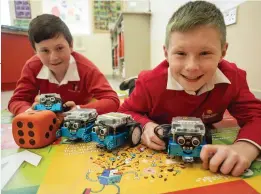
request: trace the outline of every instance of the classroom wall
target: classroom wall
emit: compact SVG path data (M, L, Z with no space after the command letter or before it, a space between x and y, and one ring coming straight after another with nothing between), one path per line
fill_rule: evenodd
M110 34L108 33L98 33L96 34L92 34L84 36L74 36L74 40L75 44L73 45L78 45L78 50L76 46L75 50L83 54L84 55L94 63L100 70L103 74L107 76L111 76L112 74L112 70L111 43ZM79 47L79 42L82 42L83 47Z
M79 52L84 55L89 59L100 69L103 74L108 75L112 75L112 68L111 49L110 34L108 33L96 33L94 34L92 33L88 35L73 35L74 43L74 50ZM30 1L31 5L32 18L36 17L38 15L42 14L42 1L45 1L43 0L32 0L34 1ZM15 17L14 2L10 1L10 4L11 24L15 23L12 21ZM90 20L92 19L91 16L91 7L90 10Z
M261 1L248 1L243 3L238 7L237 14L237 22L235 25L231 25L227 27L227 40L229 44L228 50L226 58L230 61L236 62L236 64L247 72L247 80L251 90L257 97L261 99L261 63L260 65L261 48Z
M189 1L190 0L166 0L162 1L154 0L150 0L151 12L152 13L151 20L151 67L153 68L156 66L164 59L163 46L165 39L165 30L169 19L176 10L182 5ZM216 0L210 0L210 2L214 3L222 10L226 10L238 5L243 2L245 1L243 0L224 1Z
M153 68L159 64L164 58L163 47L165 39L165 30L169 19L175 10L187 1L183 0L174 0L176 1L170 0L164 0L164 4L162 1L155 0L151 0L151 13L152 11L151 18L151 68Z
M250 1L236 0L234 1L210 1L217 5L222 11L238 6L237 19L237 23L229 26L227 26L227 39L229 43L229 47L226 59L234 62L241 68L247 71L247 81L252 92L259 98L261 98L261 78L260 80L261 68L259 57L261 53L261 24L260 20L261 16L261 1ZM164 0L164 2L156 0L151 0L151 10L152 14L151 19L151 69L156 66L164 59L163 46L165 39L165 29L169 19L175 10L185 3L185 1L177 0L176 1L170 0Z

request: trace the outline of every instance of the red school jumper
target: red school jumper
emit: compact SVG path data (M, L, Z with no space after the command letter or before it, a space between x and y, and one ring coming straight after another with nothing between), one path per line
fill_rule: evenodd
M224 113L226 109L236 118L238 123L241 128L238 135L237 139L247 139L252 141L261 146L261 101L255 98L253 94L249 90L246 79L246 73L234 64L224 60L218 65L218 67L226 77L230 80L231 84L222 83L215 85L214 89L198 96L190 95L183 91L167 90L168 69L169 65L166 60L150 71L144 72L137 78L136 86L133 92L129 98L125 100L119 110L121 112L132 115L135 120L143 125L150 121L160 124L170 124L173 117L180 116L200 117L205 124L209 124L221 121Z
M79 53L73 52L72 55L74 57L77 67L80 81L70 81L66 84L60 86L54 83L50 83L49 80L42 79L38 79L37 76L41 69L43 65L40 60L36 55L29 59L26 63L22 71L21 76L17 83L16 90L15 88L14 94L9 102L8 107L9 111L16 115L20 113L25 111L32 106L35 97L40 91L40 94L49 93L58 93L61 97L64 102L73 101L82 108L95 108L99 114L107 113L108 112L117 111L119 104L119 100L117 95L115 91L113 91L107 80L94 64L85 57ZM93 99L95 99L98 101L90 102Z

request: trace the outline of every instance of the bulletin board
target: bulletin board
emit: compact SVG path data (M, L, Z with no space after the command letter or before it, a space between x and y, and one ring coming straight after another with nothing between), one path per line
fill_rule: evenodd
M113 1L115 0L109 1L105 1L95 0L90 2L92 2L92 6L93 24L93 32L96 33L109 32L109 24L114 23L115 23L120 14L122 10L123 4L122 6L122 1Z
M14 3L15 12L16 18L25 19L31 19L31 8L30 1L28 0L15 0Z
M32 17L31 12L31 5L29 0L16 0L12 3L14 3L15 16L14 21L14 26L15 26L27 29L29 27L29 23L30 23Z

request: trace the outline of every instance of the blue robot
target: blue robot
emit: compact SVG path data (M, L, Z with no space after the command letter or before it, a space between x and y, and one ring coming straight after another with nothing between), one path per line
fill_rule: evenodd
M184 162L193 162L195 158L199 158L202 147L206 144L210 144L212 141L210 134L206 133L205 125L200 118L190 117L173 117L171 125L164 125L156 127L154 131L157 136L163 140L167 141L168 149L168 154L171 156L181 156Z
M37 110L49 110L55 112L61 112L63 111L62 102L60 95L55 93L50 93L48 94L41 94L40 96L40 100L39 104L35 105L34 109Z
M93 127L92 134L92 140L96 142L98 142L97 147L101 148L105 148L108 150L112 150L124 144L129 141L131 146L135 146L140 143L142 131L141 130L140 124L134 121L131 116L126 114L115 112L110 112L112 113L108 113L101 115L98 116L96 122L95 126Z
M67 112L67 114L64 119L63 126L58 130L56 134L57 138L62 137L60 136L67 137L69 141L74 141L81 140L84 142L90 142L91 140L91 132L98 114L97 113L95 109L79 109Z

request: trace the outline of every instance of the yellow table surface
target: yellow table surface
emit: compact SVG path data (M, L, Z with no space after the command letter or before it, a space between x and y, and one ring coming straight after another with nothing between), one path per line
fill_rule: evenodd
M190 164L185 164L178 158L169 158L165 152L158 152L148 149L142 145L132 148L126 146L113 151L109 152L96 148L96 143L92 142L88 143L66 144L61 144L58 140L57 143L41 149L27 149L43 157L37 167L25 162L21 165L19 169L3 189L1 194L13 194L17 193L30 194L69 194L106 193L110 194L115 193L130 194L143 193L141 194L166 193L181 193L179 194L191 193L195 194L200 193L234 193L243 194L247 193L252 194L261 193L261 161L255 161L251 167L252 176L247 175L236 178L231 176L214 173L202 169L200 160ZM1 128L2 148L1 158L24 150L17 147L12 138L11 124L2 124ZM229 129L219 130L213 134L213 139L214 143L232 143L238 130L234 128ZM98 181L102 174L106 170L111 173L114 171L114 176L119 177L119 182L114 184L104 185Z

